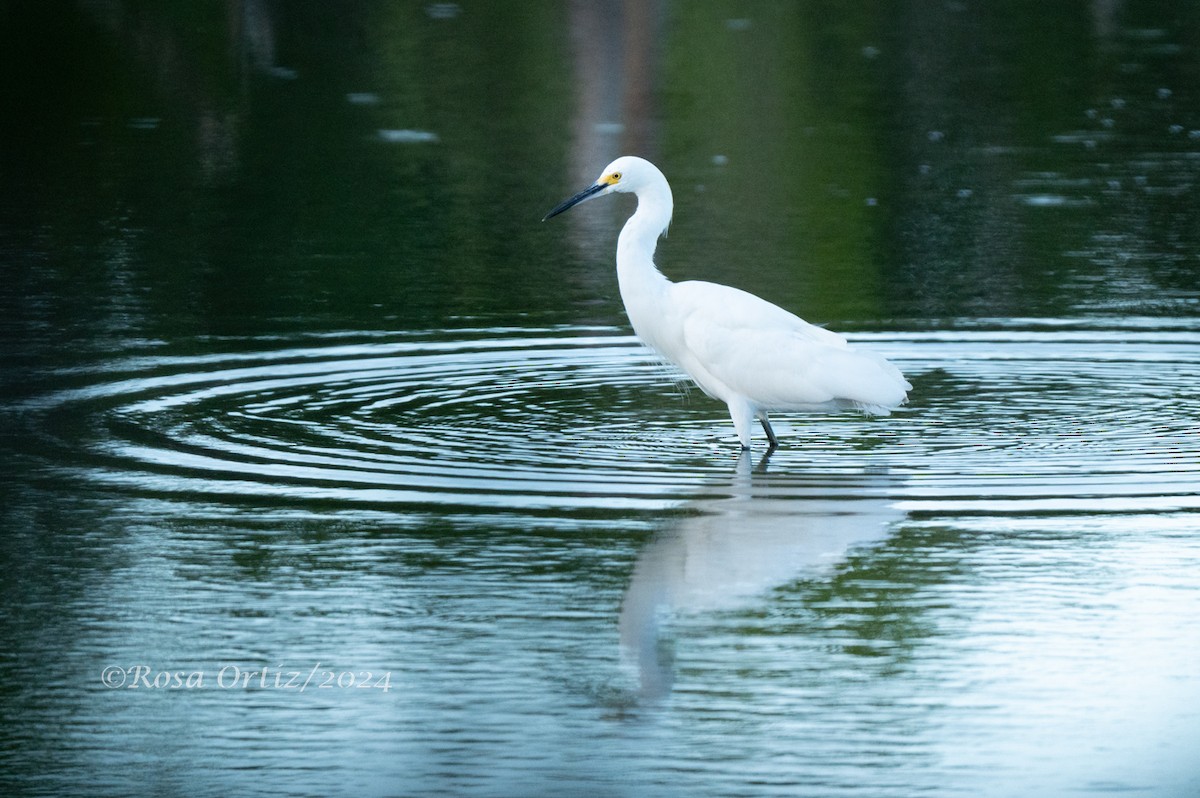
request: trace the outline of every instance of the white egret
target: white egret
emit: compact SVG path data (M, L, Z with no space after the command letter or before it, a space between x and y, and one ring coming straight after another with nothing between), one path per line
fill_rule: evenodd
M633 192L638 198L637 208L619 234L616 257L619 290L633 330L644 343L688 374L705 393L726 403L742 447L750 449L753 420L759 418L772 450L779 444L768 418L768 411L824 411L855 408L870 414L884 414L906 401L911 386L896 367L877 354L851 347L843 336L807 322L776 305L737 288L703 281L670 282L652 262L659 236L665 233L674 210L671 188L660 170L644 158L624 155L608 165L595 183L551 210L543 221L585 201L612 192Z

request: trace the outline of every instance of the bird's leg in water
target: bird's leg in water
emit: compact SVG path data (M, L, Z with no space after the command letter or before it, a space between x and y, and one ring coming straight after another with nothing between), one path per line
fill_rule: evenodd
M773 430L768 418L767 414L764 412L757 415L768 438L769 443L769 447L772 451L779 446L779 441Z

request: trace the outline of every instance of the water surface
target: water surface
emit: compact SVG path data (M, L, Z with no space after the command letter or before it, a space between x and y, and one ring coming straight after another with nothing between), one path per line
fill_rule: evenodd
M0 6L4 115L0 128L0 341L0 788L6 795L835 796L1194 795L1200 793L1200 587L1200 227L1200 19L1189 3L1078 3L1030 12L965 3L834 10L807 4L362 4L335 12L320 3L139 6L116 1ZM622 151L651 156L671 177L678 207L659 260L671 277L715 279L758 292L891 358L913 382L911 402L888 417L781 415L783 447L740 452L724 407L688 387L629 335L610 255L628 204L596 202L543 226L538 219Z

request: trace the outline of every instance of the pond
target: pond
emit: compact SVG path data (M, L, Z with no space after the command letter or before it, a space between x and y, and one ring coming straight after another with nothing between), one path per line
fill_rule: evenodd
M724 796L1198 795L1200 790L1200 242L1200 11L1187 2L1090 2L1021 8L971 2L835 9L817 3L315 3L92 3L2 4L0 195L0 506L4 607L0 628L0 791L7 795ZM612 252L632 199L602 199L544 224L541 216L626 151L651 158L671 180L677 206L657 262L672 279L707 279L748 289L889 358L913 383L909 402L889 416L780 414L781 448L741 451L725 408L682 380L632 336L617 291Z

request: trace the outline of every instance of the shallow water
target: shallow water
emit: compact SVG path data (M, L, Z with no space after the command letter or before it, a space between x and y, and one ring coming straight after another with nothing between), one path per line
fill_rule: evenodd
M54 760L55 789L88 791L99 772L104 789L184 791L199 777L213 792L420 794L792 794L800 787L832 794L1135 792L1184 795L1194 784L1198 638L1187 632L1200 609L1196 508L1200 498L1200 399L1192 386L1200 363L1200 331L1193 320L966 322L942 329L854 336L897 362L914 381L914 401L889 418L786 418L781 450L740 454L721 406L681 392L648 353L616 329L468 330L424 335L341 334L280 348L278 341L209 342L210 355L132 356L56 374L9 414L29 436L22 466L41 475L13 505L33 506L41 483L71 482L87 519L68 531L68 559L37 555L38 529L56 522L29 515L35 637L12 641L18 675L41 684L12 696ZM104 689L102 668L120 666L120 689ZM58 725L65 695L74 696L69 724ZM243 773L256 772L271 786L254 789Z
M326 499L365 505L408 505L531 510L662 510L727 472L735 438L721 405L689 392L689 384L630 336L594 328L464 330L413 335L343 333L287 348L251 349L256 342L239 342L234 353L173 357L129 357L53 375L73 387L46 391L15 405L34 450L68 478L164 493L304 501ZM861 334L851 339L893 359L914 381L913 401L888 419L853 416L784 421L780 429L792 444L762 460L757 468L826 474L872 466L896 476L890 494L904 511L1021 513L1197 510L1195 466L1200 463L1195 382L1200 331L1193 319L1116 320L972 321L943 330Z
M6 795L795 796L1200 795L1200 390L1200 93L1200 18L1189 3L1086 3L1021 13L970 4L898 4L883 15L798 4L603 4L359 4L333 13L321 3L138 6L110 1L2 9L0 87L16 109L0 123L0 399L0 792ZM540 217L620 151L643 152L665 166L676 192L676 217L659 259L670 277L714 279L758 292L891 358L913 382L911 401L888 417L779 415L780 449L741 453L724 407L689 387L630 336L616 292L610 252L628 204L595 202L541 226Z

